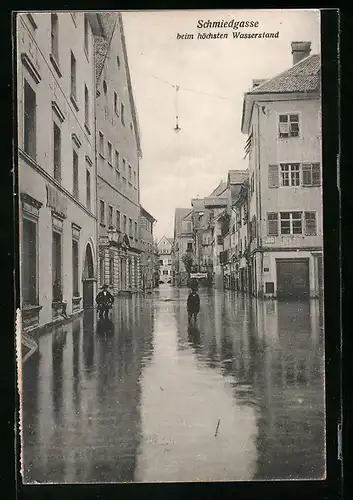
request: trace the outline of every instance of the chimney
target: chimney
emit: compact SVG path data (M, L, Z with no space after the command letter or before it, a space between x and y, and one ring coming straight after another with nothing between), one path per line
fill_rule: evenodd
M252 82L252 88L255 88L262 84L267 80L265 79L253 79Z
M293 58L293 65L297 63L303 59L309 56L311 51L311 42L297 41L291 43L292 52Z

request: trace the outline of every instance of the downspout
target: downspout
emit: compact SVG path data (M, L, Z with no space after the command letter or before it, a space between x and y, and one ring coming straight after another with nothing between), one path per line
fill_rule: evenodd
M259 216L257 236L257 247L262 247L262 240L260 236L260 230L262 230L261 194L260 170L260 162L261 164L260 157L260 120L259 105L256 103L257 109L258 120L257 124L258 132L257 136L258 136L257 152L258 162L257 160L258 168L258 180L257 178L258 184L258 212ZM262 278L263 272L263 252L261 248L260 255L261 253L261 270L260 274ZM263 280L261 280L262 291L261 292L262 298L264 295L264 288Z

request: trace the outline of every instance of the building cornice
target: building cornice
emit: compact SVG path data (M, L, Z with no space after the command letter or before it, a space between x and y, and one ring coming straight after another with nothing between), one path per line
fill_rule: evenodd
M91 212L80 202L67 190L59 183L46 171L34 160L26 153L22 149L18 148L19 156L31 167L36 171L47 181L53 186L55 187L63 194L88 215L93 219L97 221L97 217Z

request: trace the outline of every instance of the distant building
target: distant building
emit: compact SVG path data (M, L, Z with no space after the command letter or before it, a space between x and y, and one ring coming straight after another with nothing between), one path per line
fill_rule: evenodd
M97 248L95 138L94 129L95 118L94 37L102 34L102 28L98 14L80 12L72 13L41 13L17 14L17 39L18 131L18 152L20 208L21 290L21 302L23 330L32 330L73 315L93 306L97 276Z
M159 254L159 282L166 283L172 283L172 251L173 239L163 236L159 241L157 245Z
M310 55L310 42L292 42L293 67L277 76L257 85L244 95L241 130L248 135L247 150L249 157L249 220L252 224L249 251L249 261L252 289L257 297L318 297L322 289L323 277L322 193L321 184L321 101L320 74L321 64L319 55Z
M153 235L153 227L156 220L153 216L142 207L141 206L140 221L140 231L141 251L140 264L141 272L142 290L152 289L155 285L155 247Z
M134 102L121 13L102 13L99 14L103 28L103 36L96 37L95 44L96 78L97 84L96 111L96 127L98 178L99 257L99 285L109 284L114 294L127 291L135 291L141 288L141 277L140 260L141 248L139 227L140 211L139 172L139 162L142 155L141 151L137 113Z
M188 275L183 260L184 255L189 254L192 258L194 262L195 258L194 235L193 225L192 208L175 208L174 227L174 234L172 252L172 262L173 284L180 286L187 286Z

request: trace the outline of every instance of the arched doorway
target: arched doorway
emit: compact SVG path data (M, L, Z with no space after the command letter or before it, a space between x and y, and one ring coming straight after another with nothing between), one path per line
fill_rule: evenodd
M95 280L94 273L94 268L92 250L89 242L86 247L84 266L83 275L83 309L92 309L94 305L94 284Z

